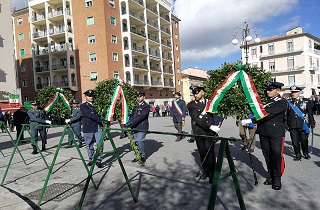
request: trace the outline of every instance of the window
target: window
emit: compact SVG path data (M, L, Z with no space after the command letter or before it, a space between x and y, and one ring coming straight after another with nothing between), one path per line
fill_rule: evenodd
M310 38L309 43L309 49L312 49L312 40Z
M115 7L115 5L114 0L109 0L109 4L111 7Z
M88 42L89 44L94 43L95 43L95 35L89 35L88 38Z
M294 68L294 58L292 57L288 57L288 69L290 70Z
M159 96L162 96L162 91L160 89L159 94Z
M90 75L90 80L95 81L93 80L97 80L97 72L91 72Z
M179 48L177 44L176 46L176 50L180 49Z
M111 35L111 42L113 43L117 43L117 36L113 35Z
M178 81L178 85L181 85L181 83L179 79Z
M257 58L257 48L253 48L251 49L252 53L251 51L252 57L253 58Z
M151 89L149 92L149 96L153 96L153 93Z
M287 51L290 52L294 51L293 45L293 41L291 40L289 41L287 41Z
M23 18L19 18L17 19L18 25L22 25L23 20L21 19Z
M175 33L175 39L178 39L178 34Z
M116 53L112 53L112 57L113 61L118 61L118 54Z
M311 76L311 81L313 84L313 74L309 75Z
M26 80L22 80L22 87L27 87L27 81Z
M21 64L21 72L25 72L26 70L26 64Z
M23 56L25 56L25 50L24 49L20 49L20 54L21 58Z
M269 55L273 55L274 53L274 45L272 44L271 43L268 47L268 51Z
M22 33L21 32L18 36L19 41L25 40L24 39L24 34Z
M23 96L24 101L28 101L28 96Z
M270 60L269 63L269 69L271 72L275 72L275 61L274 60Z
M263 47L261 45L260 47L260 53L264 52L263 51Z
M113 77L116 79L120 79L120 76L118 71L114 71L113 73Z
M316 66L319 67L319 59L317 59L316 62Z
M87 7L92 7L92 0L85 0L86 6Z
M110 24L115 26L116 24L116 19L114 17L110 16Z
M179 62L179 56L176 56L176 61Z
M295 85L295 77L296 76L292 75L287 76L290 78L288 78L289 82L289 85L290 87L294 85Z
M264 67L263 66L263 62L259 63L261 64L260 68L263 69Z
M174 25L174 27L177 28L178 26L178 24L175 20Z
M309 65L312 66L312 57L310 55L309 60Z
M180 72L180 68L178 68L176 70L178 74Z
M165 91L165 96L168 96L168 90Z
M87 17L87 25L93 25L94 23L94 18L92 15L91 17Z
M93 53L89 55L89 61L92 62L93 62L97 60L96 55L96 53Z

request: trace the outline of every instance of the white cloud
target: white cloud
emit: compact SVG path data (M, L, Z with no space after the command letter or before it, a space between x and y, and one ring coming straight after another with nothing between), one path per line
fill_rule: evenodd
M294 28L298 26L301 18L300 16L295 16L291 18L290 18L288 23L285 24L279 27L279 30L282 31L287 31Z
M267 20L289 12L298 2L298 0L214 0L203 0L199 1L193 0L176 0L174 3L174 12L181 20L180 25L181 51L183 61L200 60L204 58L224 57L234 52L239 50L239 46L233 46L231 43L232 38L231 34L238 31L238 40L241 32L240 30L233 30L237 27L244 28L244 22L247 21L251 27L256 23L267 21Z

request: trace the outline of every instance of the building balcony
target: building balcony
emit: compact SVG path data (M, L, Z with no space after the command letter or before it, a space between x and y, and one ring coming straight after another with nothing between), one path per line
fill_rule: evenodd
M162 32L167 33L165 34L170 35L171 34L170 29L166 28L165 28L161 26L160 28Z
M65 52L69 50L69 51L73 51L73 47L71 45L65 44L61 44L63 45L55 45L51 46L51 53L54 53Z
M35 67L35 72L39 73L44 72L49 72L50 70L48 66L37 66L39 67Z
M155 67L151 66L150 69L150 70L155 72L162 73L162 71L159 67Z
M168 14L160 14L160 17L170 23L170 19Z
M158 23L155 22L148 19L147 20L148 25L149 25L157 29L159 29L159 27Z
M132 84L136 85L149 86L150 85L148 80L146 81L145 79L144 81L138 80L134 80L134 83Z
M31 18L31 23L35 25L45 25L46 21L46 17L43 15L37 15Z
M35 50L31 51L33 52L33 56L46 56L50 53L49 52L48 48L44 48L44 49Z
M163 55L162 58L169 61L172 61L172 56L169 56Z
M155 14L156 15L158 15L158 11L156 7L152 7L151 5L146 4L146 6L147 10L148 10Z
M310 71L315 71L319 70L319 66L315 65L310 65L309 68Z
M39 90L45 87L49 86L49 84L47 83L40 83L36 84L36 89Z
M159 39L160 38L154 35L148 35L148 39L158 43L160 42Z
M167 87L174 87L174 83L172 82L164 82L164 86Z
M138 20L144 23L145 21L145 20L144 16L140 15L139 15L133 11L131 10L129 10L129 14L132 18L133 17Z
M143 0L132 0L132 1L141 6L144 7L144 3Z
M142 46L132 45L132 49L133 51L141 53L146 54L146 51L145 46Z
M41 41L42 39L46 39L47 37L47 32L46 31L42 31L40 32L36 32L32 34L34 40L37 40Z
M52 68L53 71L66 70L68 69L68 64L54 64L53 63Z
M49 30L49 35L52 37L58 38L59 37L63 37L65 34L64 35L65 31L65 27L63 26L61 27L57 27L50 29Z
M130 31L133 33L146 38L146 35L144 30L138 30L134 27L131 27Z
M67 81L54 81L52 85L56 87L68 87L69 86L69 82Z
M303 47L298 47L300 48L288 48L287 50L279 51L271 51L267 53L263 54L260 54L260 58L263 59L265 58L268 59L271 57L276 57L280 55L282 56L284 55L288 55L292 54L299 53L303 52Z
M162 81L151 81L151 85L154 86L162 86Z
M133 66L133 68L135 68L143 70L148 70L148 67L146 65L139 63L134 63Z
M167 47L171 48L171 43L172 42L168 41L161 40L161 44Z
M305 70L305 67L303 66L292 66L294 67L289 67L285 69L270 69L268 70L272 73L270 74L275 74L293 72L299 72Z
M171 68L166 68L162 71L166 74L173 74L173 69Z

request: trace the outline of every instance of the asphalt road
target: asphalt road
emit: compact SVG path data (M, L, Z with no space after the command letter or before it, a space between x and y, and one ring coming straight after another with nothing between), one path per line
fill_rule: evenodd
M100 187L96 190L91 183L84 201L83 209L137 209L141 210L148 209L190 209L190 210L207 208L211 187L207 180L201 180L197 183L196 174L198 170L199 162L195 143L189 143L185 140L179 142L175 142L176 137L156 134L148 134L146 139L146 151L148 159L144 168L131 161L134 156L130 148L128 138L119 140L119 133L114 131L112 134L125 168L134 190L138 196L138 202L134 203L123 176L119 165L114 155L106 155L102 162L106 165L103 169L95 169L93 178ZM41 209L76 209L79 202L87 174L75 148L61 148L54 169L48 184L48 191L39 207L37 207L38 195L43 186L48 170L39 155L31 155L31 144L21 144L19 148L28 165L24 164L18 154L15 155L4 184L0 189L0 210ZM293 161L293 151L290 136L286 133L284 156L286 164L282 182L282 190L276 191L262 184L267 175L259 141L253 155L254 164L256 169L259 185L255 186L248 154L240 149L242 142L238 141L230 148L235 163L242 193L247 209L320 209L320 184L318 180L320 163L320 145L319 140L320 132L319 128L315 128L313 153L310 160L303 159L300 163ZM239 209L239 205L233 185L232 178L230 177L220 181L215 209ZM6 156L4 158L0 153L0 179L3 177L13 149L13 145L8 134L0 134L0 148ZM44 154L47 161L51 162L59 140L62 134L62 127L49 129L48 149ZM169 117L150 117L150 130L160 131L175 132L172 121ZM234 119L229 118L224 121L219 136L239 138ZM190 132L190 119L188 116L184 130ZM223 173L229 172L226 158L223 163ZM105 147L108 151L111 147L109 142L105 142ZM82 147L81 152L87 158L86 150ZM320 122L320 116L315 116L316 121ZM65 146L68 138L64 137ZM215 147L219 148L219 142ZM116 123L113 127L117 129Z

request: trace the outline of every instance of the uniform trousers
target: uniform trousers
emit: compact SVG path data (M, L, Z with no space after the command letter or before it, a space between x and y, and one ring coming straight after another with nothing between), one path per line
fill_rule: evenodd
M178 133L182 133L182 122L174 122L174 126L178 132ZM181 138L183 137L179 136L176 138L183 139Z
M256 124L254 128L250 129L249 128L248 126L244 126L239 123L239 134L243 142L243 145L246 146L250 146L251 143L251 147L247 149L255 149L256 143L256 138L254 136L257 128ZM249 141L248 143L247 134L248 136L247 132L249 132ZM252 140L252 144L251 142Z
M145 150L145 141L146 133L144 132L135 132L137 133L133 133L133 135L134 139L138 146L139 150L141 154L141 157L144 158L146 157Z
M196 143L200 157L201 162L203 167L202 167L207 176L209 176L209 179L213 179L216 162L215 146L215 142L216 141L203 138L195 137ZM208 152L209 150L209 154Z
M293 129L289 129L290 134L292 142L292 143L296 157L297 159L301 158L300 145L301 144L302 151L304 155L308 155L308 138L309 134L305 134L305 132L301 129L291 128Z
M281 177L284 172L285 165L283 156L284 146L284 137L278 136L280 137L272 137L261 135L259 135L261 147L266 163L269 174L275 184L277 184L281 181Z
M30 131L32 136L37 143L38 139L38 132L40 135L40 139L41 137L42 144L46 144L47 142L47 137L45 128L41 128L41 130L39 129L30 128ZM34 145L32 141L31 140L31 145Z
M94 141L98 145L100 139L102 135L102 129L99 127L97 132L91 133L84 133L84 139L86 144L86 148L89 160L91 162L94 157ZM101 156L99 155L97 158L97 162L101 162L102 160ZM102 147L100 152L103 152L103 145L102 143Z
M68 135L68 141L71 142L72 142L72 140L73 136L76 140L81 141L82 137L81 136L81 125L77 126L71 126L70 128L72 132L69 132Z

